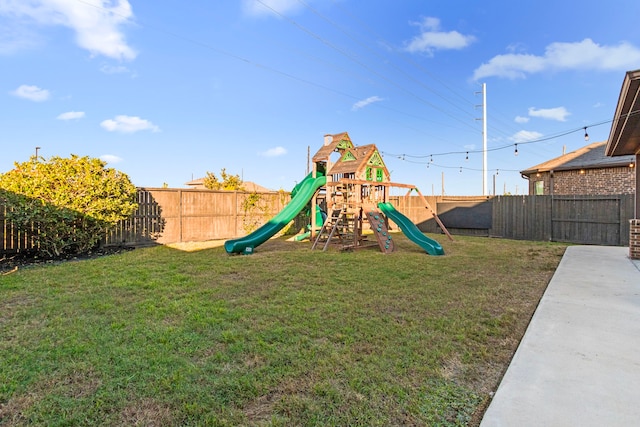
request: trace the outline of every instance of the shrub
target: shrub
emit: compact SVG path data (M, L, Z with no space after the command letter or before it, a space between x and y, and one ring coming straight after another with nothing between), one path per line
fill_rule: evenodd
M227 173L225 168L221 168L220 179L214 173L207 171L203 183L205 188L213 190L240 191L244 191L245 190L242 179L239 175L232 175Z
M28 162L16 163L13 170L0 175L0 201L7 206L7 218L18 229L33 239L38 252L51 257L55 257L65 254L79 254L87 252L96 246L106 230L120 220L128 218L137 208L136 199L137 190L127 175L111 168L106 168L106 163L99 159L73 155L69 158L53 157L48 159L32 157Z

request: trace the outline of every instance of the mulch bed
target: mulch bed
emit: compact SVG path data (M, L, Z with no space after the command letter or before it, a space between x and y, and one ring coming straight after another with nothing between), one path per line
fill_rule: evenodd
M0 259L0 275L7 275L19 270L19 269L50 264L57 264L67 262L79 261L117 254L126 251L132 250L135 248L122 246L120 247L112 247L98 248L83 254L75 254L71 255L67 254L56 257L47 257L32 251L28 251L11 254L5 254Z

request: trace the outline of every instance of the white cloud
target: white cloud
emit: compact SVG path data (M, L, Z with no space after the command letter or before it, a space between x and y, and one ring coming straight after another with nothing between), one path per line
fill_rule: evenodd
M535 131L528 131L522 130L513 135L513 136L509 138L516 143L520 143L527 142L539 139L543 137L543 134L540 133Z
M149 130L153 132L158 132L159 128L151 122L145 119L135 116L118 115L113 119L104 120L100 125L105 129L109 131L113 131L125 133L132 133L145 130Z
M565 122L566 121L566 117L571 114L563 107L559 107L547 109L537 109L532 107L528 109L529 116Z
M529 122L530 118L529 117L517 116L516 116L514 120L517 123L525 123Z
M421 22L417 23L421 30L420 34L412 38L409 42L405 42L405 50L412 53L425 53L432 55L435 50L450 50L454 49L458 50L466 47L476 40L474 36L470 36L464 35L456 31L452 31L446 32L440 31L440 22L438 18L430 17L424 17Z
M129 69L127 67L120 65L116 66L105 64L100 67L100 71L104 73L105 74L117 74L128 73Z
M352 108L352 111L356 111L369 105L373 103L382 101L384 99L383 98L376 96L372 96L362 100L361 100L353 104Z
M48 90L37 87L39 86L29 85L22 85L10 93L15 96L37 102L42 102L48 100L50 96L50 92Z
M284 155L288 152L287 151L284 147L278 146L277 147L271 148L266 151L261 153L262 156L267 157L276 157Z
M80 112L70 111L71 112L66 112L61 114L56 118L59 120L70 120L83 118L86 114L84 112Z
M579 42L569 43L555 42L546 47L544 55L540 56L529 54L507 54L494 56L488 62L481 65L474 71L473 79L476 80L491 76L502 77L511 79L524 78L529 74L550 70L597 70L610 71L615 70L624 71L636 68L640 60L640 49L626 42L622 42L614 46L602 46L587 38Z
M271 15L276 16L273 11L274 10L281 14L285 14L299 10L303 5L297 0L243 0L242 4L244 13L251 16Z
M117 156L109 154L106 154L99 157L100 159L109 164L113 164L121 162L123 159Z
M127 43L121 27L129 22L133 15L132 9L128 0L94 0L90 3L80 2L76 0L0 0L0 14L15 20L10 25L20 25L28 28L33 27L33 23L52 26L62 26L72 29L75 33L76 42L80 47L89 51L94 55L101 55L120 60L130 60L136 58L136 53ZM19 41L13 40L14 46Z
M546 65L544 58L523 54L507 54L495 56L487 63L483 64L474 71L473 79L478 80L487 77L493 76L509 78L510 79L525 78L527 73L536 73L544 70Z

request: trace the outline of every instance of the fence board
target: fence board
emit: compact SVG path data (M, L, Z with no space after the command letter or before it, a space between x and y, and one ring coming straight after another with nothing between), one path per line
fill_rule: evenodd
M622 196L583 197L579 196L569 197L555 197L554 199L554 210L552 219L553 229L553 240L557 241L588 244L619 245L624 241L622 234L624 228L622 224L627 224L629 218L624 218L625 214L620 210Z
M480 212L473 209L468 210L469 223L465 224L463 215L456 217L455 227L450 227L443 221L451 234L484 235L514 239L625 246L629 244L629 220L634 218L635 199L633 193L611 196L534 196L458 197L426 196L427 201L434 210L444 206L473 206L479 203L491 204L490 209L482 208L484 216L489 212L491 217L489 222L472 217ZM128 219L120 222L105 237L104 245L138 245L235 238L247 234L252 228L263 224L282 210L290 198L287 193L260 193L261 201L256 209L247 210L246 202L252 193L185 189L142 189L138 190L138 210ZM424 232L436 233L441 231L419 196L391 196L391 201ZM0 206L0 256L29 249L33 243L25 233L19 233L5 217L5 207ZM479 223L491 225L488 229L477 229Z

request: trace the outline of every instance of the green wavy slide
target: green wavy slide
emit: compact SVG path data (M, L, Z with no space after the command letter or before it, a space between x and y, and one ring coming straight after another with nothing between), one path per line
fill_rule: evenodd
M412 241L423 249L430 255L444 255L444 251L441 245L436 241L428 237L407 217L395 209L391 203L387 202L378 203L378 207L386 216L394 221L405 235Z
M308 203L318 189L326 184L326 176L320 176L314 179L310 173L303 181L296 185L292 192L292 199L277 215L265 224L247 236L226 241L224 245L226 252L230 254L238 253L245 254L252 254L254 249L272 237L291 221Z

